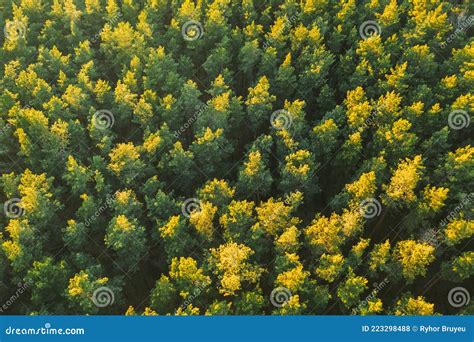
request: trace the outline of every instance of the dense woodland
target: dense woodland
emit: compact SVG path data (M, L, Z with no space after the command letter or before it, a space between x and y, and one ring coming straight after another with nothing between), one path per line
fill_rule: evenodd
M474 171L471 116L474 109L474 39L474 2L462 1L414 0L197 0L1 0L0 137L0 314L236 315L473 314L474 307L467 297L473 292L474 259L473 244ZM453 306L452 289L462 288L463 303Z

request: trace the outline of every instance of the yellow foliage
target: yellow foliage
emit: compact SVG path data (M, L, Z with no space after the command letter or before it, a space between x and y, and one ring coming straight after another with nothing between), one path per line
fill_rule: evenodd
M180 257L179 259L175 257L172 259L169 273L171 278L175 280L187 281L190 284L197 284L208 285L211 281L209 277L204 275L203 270L197 266L197 261L190 257Z
M295 252L298 248L299 243L298 241L299 231L297 227L293 225L289 228L283 232L277 240L276 245L283 250L289 252Z
M184 308L181 306L177 309L175 315L178 316L187 316L198 315L200 314L200 310L198 307L194 307L191 303Z
M220 112L225 112L229 109L230 99L230 95L231 93L232 92L228 91L224 93L217 96L211 100L211 105L212 103L213 108Z
M276 282L281 285L285 287L291 291L297 291L303 284L309 275L309 272L303 270L303 265L299 265L294 268L282 273L277 276Z
M83 283L88 281L89 277L87 273L86 273L82 271L81 272L77 274L72 278L69 281L68 291L69 295L73 297L78 296L84 293Z
M266 76L262 76L259 80L257 84L254 88L249 88L249 94L247 98L246 105L250 106L253 105L265 104L269 98L273 100L276 98L273 96L270 97L269 91L270 85L268 80Z
M350 193L354 203L357 205L363 200L367 198L373 198L376 190L376 176L374 171L363 173L359 178L359 179L345 186L346 190Z
M229 242L220 246L217 249L213 248L210 249L211 255L211 262L215 268L215 272L219 275L221 288L219 288L219 292L225 296L235 295L237 291L241 288L241 282L243 281L256 282L259 278L262 271L261 269L248 263L248 259L254 252L248 247L242 244L238 244L234 242Z
M133 316L137 315L137 314L133 306L129 306L125 313L125 316Z
M377 19L380 24L386 27L397 23L399 19L399 15L397 1L395 0L390 0L390 3L386 5L384 9L382 14L376 14Z
M193 211L190 215L189 221L195 228L199 234L210 240L211 240L214 232L214 228L213 223L214 217L217 211L217 207L213 206L211 203L202 201L200 204L200 209Z
M250 159L244 164L245 166L244 173L249 176L254 176L260 173L263 166L262 163L262 159L260 151L256 150L258 151L254 151L250 152L248 159Z
M179 223L180 216L176 215L177 216L173 216L169 219L168 223L163 226L164 227L159 228L160 233L162 238L166 238L174 236L176 232L175 230Z
M348 122L351 127L355 127L362 126L364 122L369 116L372 110L372 107L366 99L365 93L361 86L355 89L347 92L347 97L344 102L348 108L346 113Z
M421 295L416 298L407 298L409 299L403 298L397 302L397 307L398 307L395 311L395 315L434 315L434 304L429 303L425 301L425 300Z
M126 165L132 161L139 159L140 155L137 148L130 141L129 143L121 143L116 146L109 154L110 159L109 168L117 174L120 174L123 169L124 169Z
M434 253L434 247L426 243L418 243L413 240L405 240L397 243L397 245L394 251L394 258L398 261L402 268L402 272L405 278L409 281L413 281L418 276L423 276L426 274L426 270L429 264L433 262L435 258Z
M144 146L145 151L151 154L155 153L162 141L162 140L158 132L150 134L143 143L143 148Z
M158 315L157 312L152 309L148 307L146 307L143 313L143 316L156 316Z
M420 204L422 208L433 210L435 212L439 211L445 205L445 201L447 198L449 192L449 188L431 186L427 185L423 192L424 202Z
M386 265L388 263L390 256L390 248L391 248L389 240L386 240L384 243L376 244L370 254L369 264L369 268L371 271L375 271Z
M318 251L323 252L335 253L339 251L339 247L344 240L341 230L340 217L334 213L328 218L324 216L317 217L306 229L305 232L310 244L318 249Z
M457 219L450 222L447 226L444 232L447 241L446 242L447 244L452 246L457 244L461 240L469 238L474 234L474 221L461 219Z
M125 215L119 215L116 219L115 229L116 229L124 231L129 231L134 228L134 226L128 219Z
M410 129L412 125L408 120L404 119L400 119L395 122L394 123L391 130L385 133L385 137L388 143L393 144L397 144L402 143L402 142L407 140L407 133Z
M328 255L330 254L323 254L320 258L320 262L319 266L315 269L316 274L321 278L329 282L329 283L333 282L343 269L342 268L344 264L344 257L340 254Z
M422 162L421 155L417 155L411 160L407 158L406 160L401 162L391 178L390 183L386 188L386 192L390 199L394 201L399 201L408 203L413 202L417 199L414 191L421 176L420 171L424 169Z
M275 201L272 197L268 201L263 203L258 207L256 209L258 220L258 225L266 232L271 235L277 235L283 230L299 223L300 219L296 217L291 217L292 206L286 205L281 201Z

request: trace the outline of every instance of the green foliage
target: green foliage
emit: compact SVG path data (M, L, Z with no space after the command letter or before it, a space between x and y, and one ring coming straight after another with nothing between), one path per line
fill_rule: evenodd
M107 0L2 2L2 26L14 22L21 30L6 31L0 42L0 205L0 304L10 298L19 283L32 284L7 311L12 314L240 315L347 314L357 307L358 314L464 314L470 308L454 312L441 293L472 283L474 262L471 241L474 231L472 218L474 149L472 134L474 48L465 15L470 7L464 2L375 0L366 2L317 0L227 1ZM94 302L94 293L101 287L114 294L114 302L104 307ZM374 19L381 30L364 37L363 24ZM272 304L272 291L283 290L285 303ZM390 289L373 289L383 279L390 279ZM191 19L203 27L182 30ZM364 205L374 205L372 213Z

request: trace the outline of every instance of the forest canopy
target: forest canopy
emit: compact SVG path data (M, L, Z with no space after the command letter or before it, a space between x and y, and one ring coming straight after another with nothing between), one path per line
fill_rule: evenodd
M2 314L37 315L81 314L150 315L374 315L458 315L474 313L471 297L474 271L473 170L474 50L474 3L467 1L411 0L239 0L1 0L0 140L0 310Z

